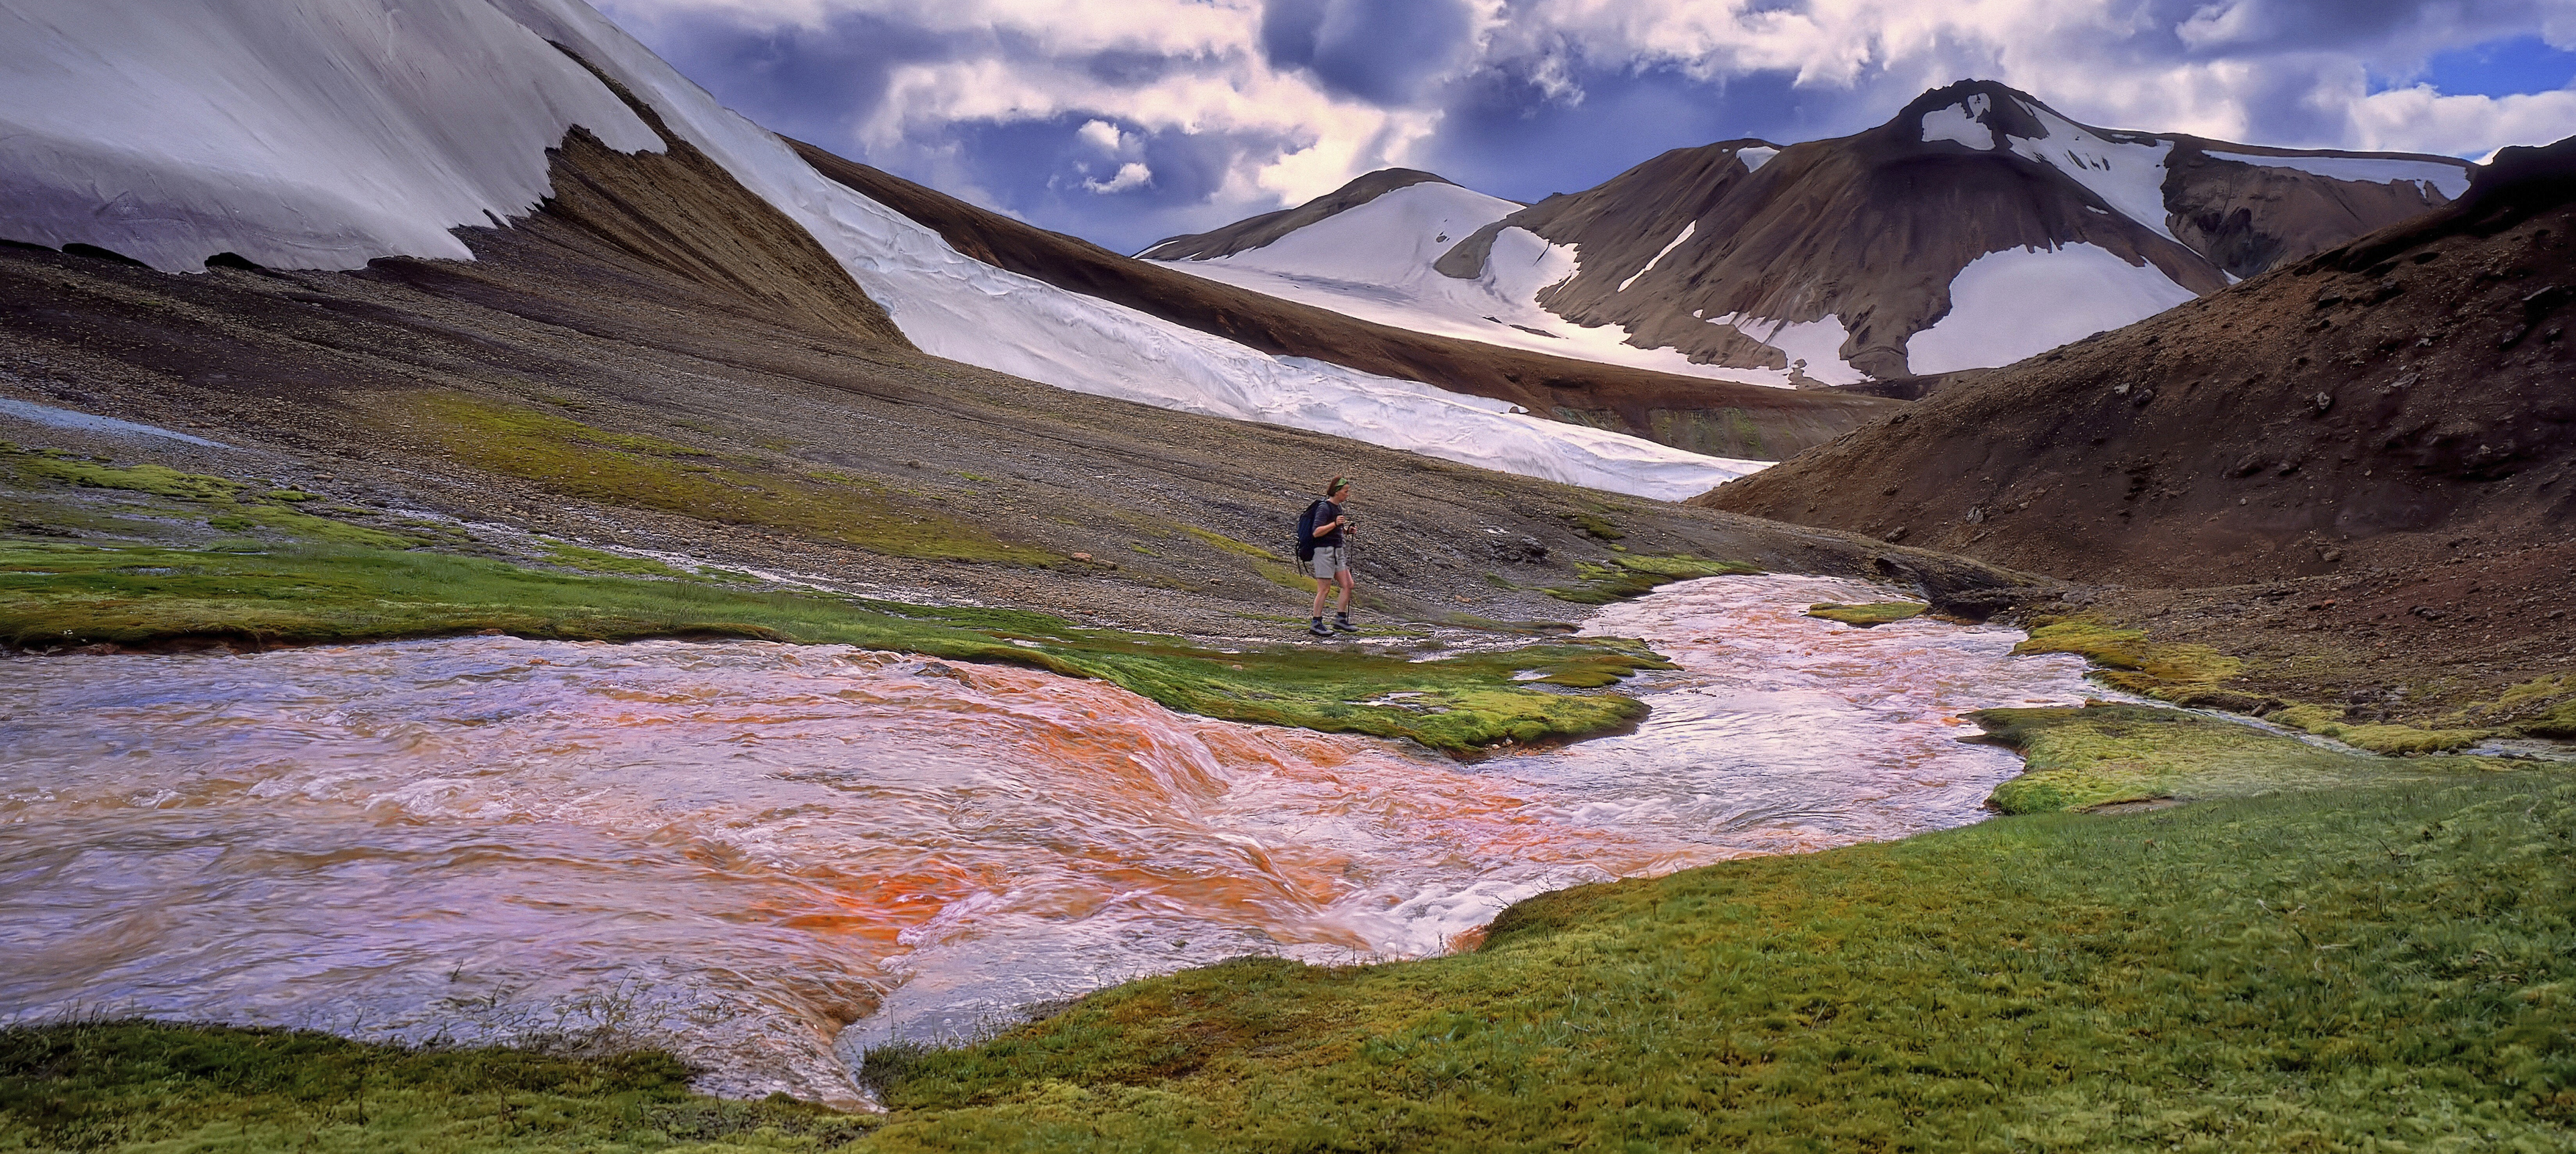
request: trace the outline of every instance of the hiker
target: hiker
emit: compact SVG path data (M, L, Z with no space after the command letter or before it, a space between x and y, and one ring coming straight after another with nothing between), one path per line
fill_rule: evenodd
M1318 637L1332 637L1335 631L1357 633L1358 629L1350 620L1349 609L1353 594L1353 583L1347 556L1346 535L1354 526L1342 508L1348 499L1350 484L1347 477L1336 476L1328 485L1323 498L1312 503L1300 518L1298 555L1317 584L1308 634ZM1322 617L1328 592L1337 583L1340 591L1334 622L1328 629Z

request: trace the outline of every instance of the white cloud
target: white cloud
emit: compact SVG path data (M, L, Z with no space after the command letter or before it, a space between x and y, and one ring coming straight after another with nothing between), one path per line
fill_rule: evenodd
M1139 162L1128 162L1122 165L1109 181L1085 180L1082 185L1089 191L1100 194L1113 194L1148 185L1152 182L1152 174L1147 165Z
M2445 96L2426 85L2366 95L2349 106L2356 146L2375 150L2441 152L2481 158L2507 145L2548 143L2576 133L2576 89L2490 98L2482 95Z
M1077 137L1105 153L1114 155L1122 151L1122 133L1117 127L1103 120L1094 119L1086 122L1077 131Z

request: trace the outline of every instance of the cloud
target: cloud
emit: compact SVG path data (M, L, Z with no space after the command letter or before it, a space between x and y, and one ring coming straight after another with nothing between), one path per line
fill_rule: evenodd
M1589 186L1666 149L1749 135L1782 142L1850 133L1880 122L1922 89L1971 76L2003 80L2090 124L2188 132L2260 144L2417 150L2470 156L2565 135L2576 116L2567 90L2454 92L2463 52L2512 42L2518 60L2576 48L2576 0L1985 0L1947 5L1907 0L1121 0L595 0L610 15L723 100L767 126L1035 222L1126 249L1311 198L1378 166L1419 166L1515 200Z
M1121 151L1124 135L1119 128L1105 121L1094 119L1083 124L1076 134L1078 138L1106 153L1114 155Z
M1112 194L1150 185L1153 180L1153 173L1145 164L1138 162L1128 162L1121 165L1109 181L1085 180L1082 186L1095 194Z
M1304 70L1329 91L1379 105L1410 104L1427 82L1455 68L1469 48L1474 16L1461 0L1411 0L1394 4L1371 0L1265 0L1260 26L1260 43L1269 63L1276 68Z

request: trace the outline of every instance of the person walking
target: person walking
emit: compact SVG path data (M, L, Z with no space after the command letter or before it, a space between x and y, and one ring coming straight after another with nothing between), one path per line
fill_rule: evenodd
M1327 487L1323 498L1313 503L1300 519L1301 551L1308 559L1308 571L1317 583L1308 634L1329 639L1335 632L1358 633L1358 628L1350 621L1349 608L1355 591L1348 563L1347 542L1354 525L1343 509L1350 499L1350 483L1347 477L1336 476ZM1323 615L1328 595L1337 584L1339 593L1334 622L1327 628Z

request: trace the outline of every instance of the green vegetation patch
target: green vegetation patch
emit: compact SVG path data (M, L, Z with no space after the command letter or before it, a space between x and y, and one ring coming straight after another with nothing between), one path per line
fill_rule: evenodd
M1673 581L1712 576L1752 574L1762 570L1744 562L1703 560L1689 555L1671 556L1618 553L1607 563L1576 561L1579 585L1542 589L1550 597L1579 604L1596 605L1637 597Z
M357 1043L320 1034L131 1022L0 1028L0 1150L105 1150L513 1152L691 1150L819 1150L841 1146L863 1135L877 1120L776 1098L761 1102L726 1102L686 1092L687 1069L666 1053L648 1052L580 1059L493 1048L410 1049Z
M1251 959L1116 987L1044 1021L963 1050L879 1049L866 1064L895 1113L859 1150L1424 1150L2083 1151L2568 1150L2576 1134L2576 891L2564 862L2576 831L2576 789L2562 776L2525 771L2222 800L2141 814L2033 814L1891 843L1748 861L1545 895L1506 910L1478 952L1425 962L1330 968Z
M242 550L127 547L0 539L0 642L26 647L143 646L192 639L224 639L262 645L394 639L493 630L535 638L622 640L659 636L727 636L855 645L959 660L1016 664L1109 681L1175 709L1230 720L1409 739L1457 755L1496 745L1562 741L1624 728L1642 717L1645 706L1623 695L1567 695L1515 680L1517 672L1539 669L1554 686L1604 686L1640 669L1671 667L1633 642L1583 640L1419 662L1392 655L1292 644L1239 653L1212 651L1167 636L1087 629L1048 615L1010 610L924 607L825 596L730 589L706 583L562 572L430 552L245 546Z
M496 404L462 394L436 393L411 398L410 409L442 447L468 465L536 482L561 495L608 504L656 509L714 521L779 529L811 539L844 543L889 556L1043 566L1062 559L1039 546L1003 541L979 526L912 505L883 488L851 478L818 478L767 471L727 463L708 451L656 438L610 432L537 410Z
M2449 752L2469 747L2500 732L2489 729L2439 729L2402 725L2347 721L2342 708L2296 702L2264 713L2264 719L2319 736L2327 737L2377 754L2412 755Z
M1265 548L1235 539L1219 533L1196 526L1180 525L1181 531L1225 552L1256 559L1286 564L1288 560Z
M2200 799L2393 780L2416 775L2438 777L2492 770L2506 764L2488 759L2450 758L2398 763L2317 746L2250 726L2165 708L2112 704L2069 708L1989 709L1966 715L1986 731L1985 739L2023 754L2026 772L1994 789L1988 804L2007 815L2069 810L2117 803Z
M2559 674L2512 686L2492 702L2478 703L2424 726L2355 720L2342 707L2258 697L2224 688L2242 669L2242 662L2205 646L2154 642L2141 630L2117 628L2094 618L2040 617L2033 621L2028 639L2015 647L2014 654L2074 653L2100 667L2091 675L2108 685L2158 700L2256 715L2274 723L2383 755L2410 756L2458 751L2495 737L2576 738L2576 675Z
M1580 510L1559 514L1577 530L1599 541L1612 542L1623 539L1627 534L1598 511Z
M248 535L258 534L314 544L404 549L420 543L417 537L383 531L309 513L299 508L315 498L294 490L276 490L225 478L184 472L153 464L119 465L71 454L0 445L0 480L10 489L37 494L74 489L109 490L152 498L132 505L131 513L203 523L217 533ZM69 513L54 502L47 502L47 513ZM70 520L93 520L75 514Z
M2013 655L2064 653L2079 655L2100 668L2094 676L2108 685L2144 696L2190 704L2220 690L2220 684L2242 672L2242 662L2206 646L2152 642L2144 631L2118 628L2091 617L2042 617L2032 620L2027 638L2013 649Z
M1838 622L1860 628L1867 628L1917 617L1931 608L1926 604L1915 602L1877 602L1856 604L1824 603L1811 605L1804 615Z

